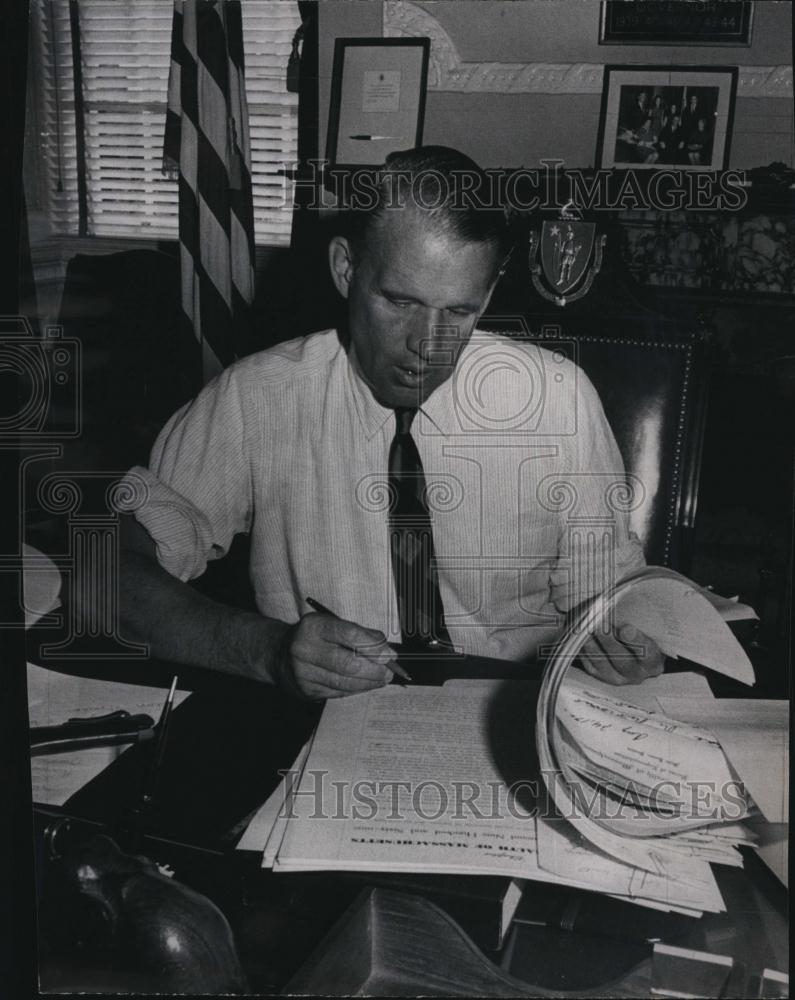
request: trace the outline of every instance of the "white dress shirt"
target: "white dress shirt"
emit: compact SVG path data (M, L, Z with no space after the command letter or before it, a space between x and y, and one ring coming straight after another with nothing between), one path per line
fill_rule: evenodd
M261 614L293 622L309 610L304 599L310 595L342 617L382 631L392 643L401 638L388 543L387 459L395 430L395 412L378 404L332 330L291 341L233 364L167 422L153 449L149 467L130 470L145 481L145 499L135 515L155 540L161 566L184 581L201 575L208 561L224 555L236 533L251 533L250 575ZM642 549L614 498L624 479L623 464L594 388L582 371L559 354L531 344L475 331L450 379L428 396L411 429L423 462L445 620L454 645L465 652L518 660L529 657L559 632L566 609L644 564Z

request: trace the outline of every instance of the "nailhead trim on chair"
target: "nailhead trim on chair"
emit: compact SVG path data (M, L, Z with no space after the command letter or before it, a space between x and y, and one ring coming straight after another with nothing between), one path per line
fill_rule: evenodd
M686 353L674 450L674 462L672 482L672 494L669 501L666 521L663 551L666 565L670 557L677 512L682 500L681 492L682 454L685 428L686 408L689 400L693 350L693 344L673 341L653 341L622 337L577 336L565 337L547 337L542 333L532 337L533 342L542 342L546 339L570 339L578 343L598 343L624 345L653 349L680 350ZM498 335L511 339L516 339L515 335L510 332L493 331Z

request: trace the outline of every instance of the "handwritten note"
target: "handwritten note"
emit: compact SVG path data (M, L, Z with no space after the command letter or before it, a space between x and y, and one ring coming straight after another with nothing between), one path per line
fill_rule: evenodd
M612 776L612 782L653 796L656 802L680 804L689 816L738 819L745 811L741 789L731 773L720 746L714 736L707 730L657 713L640 709L622 700L600 693L568 680L562 685L558 701L558 719L580 751L591 763Z

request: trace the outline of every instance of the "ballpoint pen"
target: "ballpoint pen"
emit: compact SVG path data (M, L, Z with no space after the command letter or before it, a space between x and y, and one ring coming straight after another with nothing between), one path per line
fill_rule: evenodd
M319 613L328 615L334 618L340 618L335 613L311 597L307 597L306 602L312 609ZM413 680L409 673L399 664L396 663L388 668L395 674L409 683Z
M393 140L397 138L397 137L382 135L358 134L349 135L349 139L360 141L374 141Z

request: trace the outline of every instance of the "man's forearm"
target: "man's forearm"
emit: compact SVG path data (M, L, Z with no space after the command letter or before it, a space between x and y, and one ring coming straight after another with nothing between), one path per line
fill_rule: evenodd
M284 644L290 627L284 622L218 603L168 573L159 564L154 543L146 530L130 514L120 517L120 539L121 543L119 587L120 621L123 638L147 644L152 655L160 659L276 683L280 679ZM90 609L77 607L76 613L83 618ZM72 598L79 601L79 593Z
M277 684L295 697L316 700L379 688L392 679L395 655L381 632L326 614L310 613L294 625L217 603L165 571L159 563L154 542L146 530L131 515L120 516L120 620L124 638L145 643L156 658Z
M120 617L123 635L130 640L147 643L156 658L277 683L283 644L288 628L286 623L218 603L171 576L145 554L123 551L120 584Z

